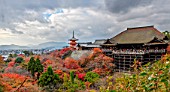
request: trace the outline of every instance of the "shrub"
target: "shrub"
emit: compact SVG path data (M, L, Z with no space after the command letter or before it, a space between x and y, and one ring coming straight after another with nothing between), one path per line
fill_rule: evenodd
M85 88L85 83L77 78L74 77L73 72L70 72L70 80L68 77L66 73L64 73L63 84L58 91L67 92L76 92L80 90L84 90Z
M84 77L85 81L87 81L93 83L97 81L99 79L99 75L97 73L91 72L87 72L85 78Z
M3 87L0 83L0 92L4 92Z
M79 79L83 81L84 81L84 77L85 79L86 74L83 73L79 73L78 76Z

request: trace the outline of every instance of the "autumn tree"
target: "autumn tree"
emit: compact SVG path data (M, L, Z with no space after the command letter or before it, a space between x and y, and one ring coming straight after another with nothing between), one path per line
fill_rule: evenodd
M0 54L0 70L3 68L4 62L3 58Z

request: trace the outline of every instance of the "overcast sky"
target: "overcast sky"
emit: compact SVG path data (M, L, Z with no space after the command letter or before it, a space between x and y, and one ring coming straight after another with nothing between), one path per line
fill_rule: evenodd
M157 29L161 31L170 30L170 0L0 0L0 45L9 44L25 45L32 44L37 44L50 41L68 42L68 39L72 37L72 31L75 30L75 34L76 38L78 38L80 42L89 41L93 41L96 39L105 39L110 38L123 31L128 27L133 27L154 25Z

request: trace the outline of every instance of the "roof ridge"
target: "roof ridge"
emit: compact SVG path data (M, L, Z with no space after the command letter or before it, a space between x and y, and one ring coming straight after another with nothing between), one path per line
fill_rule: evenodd
M152 26L145 26L139 27L127 28L127 30L137 29L142 28L154 28L154 25L150 25Z

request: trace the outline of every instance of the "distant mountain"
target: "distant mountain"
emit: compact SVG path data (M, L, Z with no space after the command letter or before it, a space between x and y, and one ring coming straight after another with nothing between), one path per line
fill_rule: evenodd
M0 45L0 50L8 50L13 49L11 50L20 49L30 49L30 47L26 46L22 46L11 44L13 45Z
M65 46L67 46L69 45L65 42L44 42L46 43L42 43L37 45L21 46L12 44L13 45L0 45L0 50L8 50L13 49L11 50L20 49L61 49Z
M55 48L56 49L60 49L64 47L64 46L68 46L69 45L65 42L44 42L46 43L41 43L41 44L30 47L33 48L44 49L48 48L49 49Z

